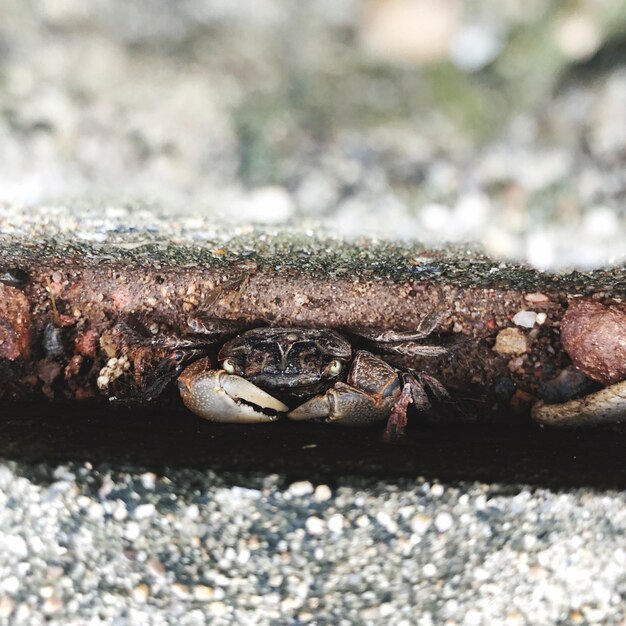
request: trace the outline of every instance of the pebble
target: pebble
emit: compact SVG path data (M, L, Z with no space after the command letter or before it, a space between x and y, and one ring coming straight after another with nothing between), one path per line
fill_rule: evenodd
M19 558L25 558L28 554L28 548L25 540L20 535L11 534L4 537L4 545L7 550L14 555Z
M212 600L214 597L214 588L204 585L195 585L193 589L193 595L194 599L198 601L205 602Z
M0 618L8 618L13 612L15 608L15 603L13 599L7 596L0 596Z
M506 328L498 333L493 350L499 354L510 355L516 355L525 353L528 349L527 340L524 334L518 328Z
M537 321L537 313L533 311L522 310L515 314L512 321L517 325L526 328L532 328Z
M10 594L16 594L20 587L20 583L19 579L15 576L8 576L0 581L0 588L4 591Z
M150 503L145 503L147 504L142 504L136 507L134 514L135 519L140 520L144 520L150 517L154 514L155 510L155 506Z
M125 529L124 536L127 540L131 541L135 541L140 537L141 533L141 529L138 523L132 521L127 524Z
M326 523L320 518L315 516L311 516L306 519L305 526L308 533L312 535L319 535L323 534L326 528Z
M328 524L328 528L331 532L336 533L340 533L343 531L344 523L344 518L342 514L336 513L330 517L327 523Z
M314 500L319 503L324 502L328 500L332 497L332 492L329 486L325 484L319 484L315 489L314 496Z
M144 603L148 599L149 595L149 588L147 584L140 584L133 588L131 595L132 599L137 602Z
M435 518L434 524L436 528L439 532L444 533L451 529L453 525L453 518L448 512L442 512L437 514Z
M291 484L288 488L288 492L292 495L297 497L301 497L310 494L314 492L314 488L312 484L308 481L298 481Z

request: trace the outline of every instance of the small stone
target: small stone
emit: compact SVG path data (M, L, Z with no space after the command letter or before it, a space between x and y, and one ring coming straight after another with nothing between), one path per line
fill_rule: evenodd
M193 589L193 596L196 601L204 602L212 600L214 596L214 588L204 585L195 585Z
M63 608L64 604L61 598L55 597L49 597L44 603L42 608L45 614L50 615L59 612Z
M443 533L451 529L453 524L453 518L449 513L445 512L441 512L436 516L434 524L436 528L439 532Z
M430 494L435 497L441 497L444 493L444 486L439 483L434 483L430 488Z
M150 573L154 576L159 577L165 575L165 567L161 561L157 558L150 558L147 563L147 568Z
M306 519L305 525L307 532L312 535L321 535L324 531L326 527L326 523L320 517L312 516Z
M20 583L19 579L15 576L9 576L0 582L0 588L6 592L11 594L15 594L20 588Z
M293 483L289 486L288 491L292 496L301 497L313 493L314 489L312 484L308 481L298 481Z
M332 492L329 486L325 484L319 484L315 489L313 498L317 502L323 502L329 500L332 496Z
M8 550L10 552L18 557L23 559L27 557L28 553L28 548L25 540L21 536L17 535L7 535L4 540L5 546Z
M151 503L148 503L137 506L134 512L135 519L140 520L146 519L150 517L154 514L155 510L155 506Z
M527 328L531 328L535 325L537 318L537 313L533 311L522 310L515 314L512 321L518 326Z
M0 599L0 619L7 618L13 613L15 606L13 599L7 596L2 596Z
M520 612L515 611L507 614L504 621L505 626L523 626L527 623L524 617Z
M136 602L140 602L142 603L146 601L149 595L149 587L146 583L137 585L131 592L132 597Z
M328 521L328 528L331 532L336 533L342 533L344 524L344 516L338 513L331 516Z
M411 528L412 532L418 535L423 535L430 526L432 522L431 517L422 513L418 513L412 518L411 523Z
M187 599L189 596L189 588L185 585L178 583L176 583L171 586L172 593L177 597L181 599Z
M211 614L215 616L222 616L226 614L228 610L228 608L224 602L219 601L215 601L208 605L208 609Z
M126 539L130 541L134 541L138 539L141 533L140 525L135 522L129 522L126 527L124 535Z
M547 314L543 312L541 312L537 314L536 319L536 323L539 325L543 325L547 319Z
M531 303L544 303L549 301L548 296L542 293L536 292L535 293L531 293L524 296L525 300Z
M113 518L117 521L125 520L128 514L125 503L122 501L118 501L118 502L114 509L112 514Z
M522 354L526 352L528 347L525 335L518 328L506 328L498 333L493 350L500 354Z
M423 574L427 577L433 577L437 574L437 570L436 566L432 563L427 563L423 566L422 570Z
M482 613L475 609L471 608L466 612L463 623L469 626L478 626L483 623L483 617Z
M155 486L156 482L156 475L151 472L147 472L140 475L140 479L144 489L149 490L153 490Z

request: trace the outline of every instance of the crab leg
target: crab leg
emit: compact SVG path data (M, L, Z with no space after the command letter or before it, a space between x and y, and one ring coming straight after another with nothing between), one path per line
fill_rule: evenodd
M316 396L288 413L287 417L293 420L301 420L322 419L327 422L334 422L348 426L362 426L382 421L388 418L395 401L396 394L383 398L379 396L372 396L356 388L342 382L338 382L324 394Z
M320 419L349 426L362 426L383 421L388 418L401 391L397 372L389 365L376 356L366 351L359 351L355 357L346 382L338 382L324 394L315 396L286 415L294 420Z
M275 398L241 377L230 374L222 370L211 370L209 359L201 359L186 369L178 379L178 387L184 404L193 412L204 418L212 421L236 423L256 423L277 421L280 413L288 412L288 407Z

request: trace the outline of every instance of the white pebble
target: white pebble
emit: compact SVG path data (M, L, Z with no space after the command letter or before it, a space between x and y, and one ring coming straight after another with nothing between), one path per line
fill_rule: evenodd
M318 517L312 516L306 519L305 525L307 532L312 535L320 535L324 532L326 525L324 521Z
M441 512L436 516L435 521L435 526L438 531L442 533L447 531L452 527L453 523L453 519L450 514L445 512Z
M127 518L127 511L125 503L123 501L119 501L115 507L112 514L113 518L117 521L121 521Z
M210 613L215 616L222 616L228 612L228 608L224 602L216 601L211 603L208 607Z
M5 539L4 543L9 552L13 553L20 558L25 558L28 554L28 549L27 545L25 541L21 536L17 535L7 535Z
M328 527L331 532L336 533L342 533L344 524L344 516L338 513L331 516L328 521Z
M517 325L526 328L532 328L535 324L537 320L537 313L533 311L522 310L515 314L513 318L513 322Z
M137 602L141 602L142 603L146 601L149 595L149 587L145 584L140 584L132 590L131 594L133 599Z
M0 619L4 619L9 617L12 613L15 607L15 604L12 598L8 597L0 597Z
M537 314L536 321L537 324L540 325L544 324L547 318L547 314L543 312L541 312Z
M430 494L434 496L435 497L441 497L444 492L444 486L438 483L436 483L431 486L430 490Z
M127 524L126 529L124 535L126 539L130 541L134 541L140 537L141 531L139 524L131 521Z
M288 490L290 494L297 497L301 497L313 493L314 489L312 484L308 481L298 481L293 483L289 486Z
M199 601L204 602L212 600L215 594L213 588L209 586L203 585L195 585L193 589L193 595L195 600Z
M463 622L469 626L478 626L483 623L483 618L482 613L475 609L471 608L466 612Z
M156 475L151 472L146 472L140 476L141 483L146 490L153 490L155 486L156 480Z
M0 587L4 591L11 594L15 594L19 590L20 586L20 582L18 578L14 576L9 576L0 582Z
M323 502L329 500L332 496L332 492L329 486L325 484L321 484L316 487L314 494L314 498L316 502Z
M140 520L146 519L152 516L155 510L155 506L151 503L148 503L137 506L134 512L135 519Z
M433 577L435 576L437 572L437 568L434 564L429 562L424 565L422 569L423 573L426 577Z
M412 518L411 523L411 529L415 534L419 535L423 535L431 524L432 520L431 520L430 516L420 513L418 513Z

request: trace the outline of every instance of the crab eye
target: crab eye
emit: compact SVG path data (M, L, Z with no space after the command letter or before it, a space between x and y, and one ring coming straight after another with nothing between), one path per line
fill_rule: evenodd
M234 360L229 358L230 359L225 359L222 364L223 369L228 373L230 374L234 374L237 370L238 369L236 364Z
M327 374L333 377L338 375L342 370L343 365L341 361L337 360L332 360L329 364L327 368Z

